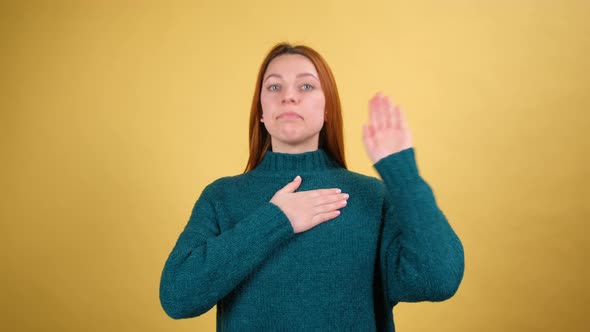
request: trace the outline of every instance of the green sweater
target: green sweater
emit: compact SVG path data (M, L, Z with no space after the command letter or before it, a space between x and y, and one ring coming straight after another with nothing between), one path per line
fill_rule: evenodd
M343 169L334 163L323 150L298 154L267 152L262 162L256 169L241 175L219 179L206 187L194 207L190 218L165 264L160 285L160 302L166 313L176 319L193 317L203 314L217 304L217 331L394 331L392 309L398 302L441 301L450 298L456 291L463 277L464 261L462 244L437 206L431 188L420 176L415 162L414 149L410 148L384 158L374 165L383 181ZM269 201L276 192L294 179L297 174L302 177L301 191L323 188L339 188L350 195L347 205L338 217L296 235L287 217L280 209Z

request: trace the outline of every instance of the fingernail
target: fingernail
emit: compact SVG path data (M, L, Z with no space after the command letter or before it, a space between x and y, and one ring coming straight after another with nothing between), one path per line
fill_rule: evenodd
M349 194L344 194L346 200L347 199L349 198Z

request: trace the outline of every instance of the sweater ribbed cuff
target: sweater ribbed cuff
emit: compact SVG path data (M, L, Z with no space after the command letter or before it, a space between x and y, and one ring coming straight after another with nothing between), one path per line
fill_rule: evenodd
M389 185L393 185L394 188L399 189L406 187L420 178L415 157L415 153L414 148L409 148L380 159L374 166L379 173L384 182Z
M272 203L268 202L259 208L254 215L256 215L256 221L253 222L257 224L259 230L265 238L272 237L288 238L294 234L294 230L288 218L280 208Z
M252 214L237 225L232 231L237 232L239 240L239 244L228 242L233 248L226 248L226 252L235 252L235 257L241 257L243 262L248 262L250 265L259 263L259 258L267 256L279 245L293 237L295 234L290 222L284 213L275 205L269 202L261 206Z

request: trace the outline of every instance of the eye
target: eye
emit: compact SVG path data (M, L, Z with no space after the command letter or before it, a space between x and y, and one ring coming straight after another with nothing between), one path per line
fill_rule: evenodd
M310 91L314 89L314 87L312 85L308 84L303 84L301 87L302 90L306 91Z
M280 86L276 84L272 84L270 85L266 88L270 91L278 91L280 88Z

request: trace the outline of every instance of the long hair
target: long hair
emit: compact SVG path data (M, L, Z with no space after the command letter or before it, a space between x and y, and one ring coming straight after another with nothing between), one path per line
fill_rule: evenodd
M328 65L319 53L307 46L301 45L293 45L286 43L279 43L270 50L261 65L258 74L250 112L249 135L249 158L244 173L252 170L258 166L265 154L271 147L271 138L263 123L260 122L262 111L260 96L264 74L270 62L278 56L286 54L298 54L307 57L314 65L318 73L320 82L325 98L325 121L319 136L319 148L324 150L340 167L346 168L343 137L343 124L340 99L334 77Z

